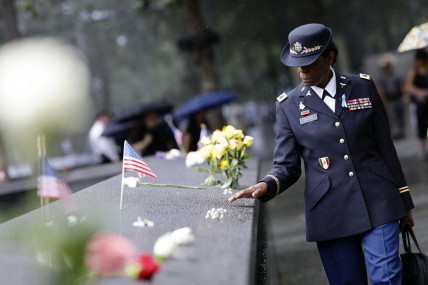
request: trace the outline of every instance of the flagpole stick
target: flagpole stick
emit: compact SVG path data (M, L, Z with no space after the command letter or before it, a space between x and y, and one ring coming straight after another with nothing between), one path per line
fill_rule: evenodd
M120 211L122 208L123 192L123 187L124 171L124 166L123 164L124 162L122 158L122 171L121 184L121 188L120 203ZM123 148L125 151L125 145L126 139L124 142L124 148Z

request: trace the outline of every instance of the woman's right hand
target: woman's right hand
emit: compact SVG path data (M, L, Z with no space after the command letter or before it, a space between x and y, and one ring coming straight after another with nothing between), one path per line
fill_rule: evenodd
M228 199L231 202L243 198L257 198L262 196L266 193L268 189L268 185L264 182L261 182L257 184L240 191Z

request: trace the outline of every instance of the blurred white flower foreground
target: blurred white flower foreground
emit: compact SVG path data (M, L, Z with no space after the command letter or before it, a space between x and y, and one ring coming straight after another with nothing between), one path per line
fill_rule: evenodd
M0 127L5 130L31 135L41 133L61 135L79 132L87 121L90 109L89 86L90 86L89 71L83 58L79 51L59 41L49 38L32 38L13 41L0 47Z

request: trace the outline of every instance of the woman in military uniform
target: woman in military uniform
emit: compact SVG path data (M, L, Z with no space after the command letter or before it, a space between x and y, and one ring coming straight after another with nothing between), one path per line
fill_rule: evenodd
M401 284L401 262L399 256L399 230L406 225L414 226L411 210L414 206L391 137L386 112L373 82L367 74L356 75L342 74L331 68L338 53L332 39L331 29L320 24L308 24L299 27L290 32L287 43L281 55L282 64L295 67L302 82L288 94L284 93L277 98L276 109L277 133L275 143L274 164L268 174L257 184L241 191L230 198L231 202L241 198L257 198L264 202L268 201L284 191L297 181L301 174L301 158L303 158L306 177L304 194L307 240L316 242L330 284L367 284L367 273L372 284Z

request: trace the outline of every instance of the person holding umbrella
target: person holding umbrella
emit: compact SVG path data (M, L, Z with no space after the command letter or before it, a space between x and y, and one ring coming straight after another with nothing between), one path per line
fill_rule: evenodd
M197 150L199 141L203 136L208 135L211 130L211 128L206 117L206 111L220 106L232 101L236 98L227 92L223 91L219 91L213 92L199 94L180 106L175 113L174 117L176 121L180 121L187 120L187 125L184 129L183 140L183 147L186 152L195 151Z
M269 201L295 183L301 175L301 159L303 158L306 177L305 194L304 192L307 240L316 243L328 279L331 284L368 284L367 274L372 284L401 284L401 262L399 256L399 229L405 226L414 226L411 210L414 206L390 133L386 112L373 82L367 74L353 75L340 73L332 68L339 51L333 42L331 29L321 24L308 24L295 28L288 36L288 42L281 55L283 65L294 67L302 82L288 94L284 93L277 98L276 109L277 133L275 143L274 164L269 172L259 183L241 191L229 198L230 203L242 198L257 198L264 202Z

